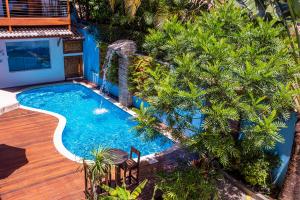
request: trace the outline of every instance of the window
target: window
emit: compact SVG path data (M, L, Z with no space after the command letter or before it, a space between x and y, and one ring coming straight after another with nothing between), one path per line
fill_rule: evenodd
M75 41L63 41L64 51L64 53L81 53L83 48L82 40L77 40Z
M21 42L7 42L6 44L6 48L8 57L9 69L10 72L29 70L43 69L50 68L51 66L50 62L49 41L23 41Z

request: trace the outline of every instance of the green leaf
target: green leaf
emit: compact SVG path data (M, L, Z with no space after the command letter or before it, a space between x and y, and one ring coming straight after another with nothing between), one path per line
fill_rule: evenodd
M137 199L138 197L141 193L148 181L146 178L144 181L137 186L131 194L130 197L132 199Z

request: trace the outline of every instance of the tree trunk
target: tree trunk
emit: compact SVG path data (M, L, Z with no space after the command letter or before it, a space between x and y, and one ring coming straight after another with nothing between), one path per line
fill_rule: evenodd
M80 20L83 20L82 8L82 4L81 1L78 1L77 6L78 4L79 14ZM74 4L75 6L77 5L75 4Z
M295 132L294 141L291 157L290 159L288 168L282 188L281 192L279 196L279 199L284 200L300 200L300 113L297 113L297 120L295 128Z
M90 18L90 7L89 2L90 1L86 0L85 3L86 8L85 13L86 17L85 15L87 22Z
M240 120L229 120L229 122L231 130L232 137L233 137L236 143L238 142L241 130L241 124Z

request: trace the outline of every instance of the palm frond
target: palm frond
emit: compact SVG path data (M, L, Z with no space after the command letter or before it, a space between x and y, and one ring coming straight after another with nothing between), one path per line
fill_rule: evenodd
M132 18L134 17L138 9L141 4L141 0L124 0L125 8L127 15Z

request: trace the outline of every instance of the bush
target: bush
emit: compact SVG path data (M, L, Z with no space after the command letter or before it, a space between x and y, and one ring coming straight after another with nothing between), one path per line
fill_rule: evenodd
M267 190L269 190L271 179L270 181L272 170L279 164L279 160L278 157L271 155L267 155L266 157L262 157L247 159L243 162L242 161L241 169L241 173L244 177L245 181L254 186L258 186Z
M279 131L284 127L293 106L292 101L295 92L290 85L294 79L294 74L300 72L300 65L295 63L289 48L289 43L282 26L274 21L264 21L259 18L254 20L248 17L247 11L235 6L233 2L229 2L205 14L197 19L184 23L177 18L173 18L164 24L160 30L152 30L146 37L145 49L156 59L169 62L170 66L164 68L156 67L145 70L147 77L144 90L136 94L147 99L150 105L146 112L139 112L147 115L165 119L174 138L180 139L193 149L201 153L203 152L217 160L225 169L238 170L251 183L261 186L270 181L270 172L274 166L265 151L273 151L277 142L284 143L284 138ZM148 130L150 118L145 116L136 118L140 123L137 129L141 134L154 134ZM247 170L254 172L261 172L258 178L263 180L253 180ZM194 120L199 120L199 111L205 116L201 124L193 124ZM264 158L263 162L257 162L245 160L245 158ZM183 137L186 132L193 137L188 138ZM156 126L156 121L152 120L152 126Z
M178 169L175 171L170 173L160 174L159 177L160 180L156 187L163 192L163 199L168 200L199 200L197 199L206 200L210 200L218 198L216 187L216 183L217 173L213 170L208 171L194 167L190 167L183 169Z

